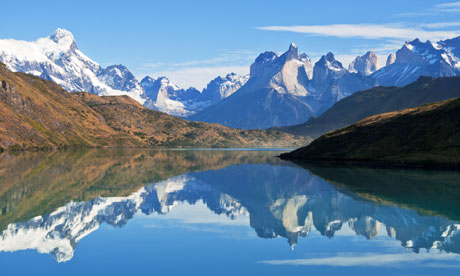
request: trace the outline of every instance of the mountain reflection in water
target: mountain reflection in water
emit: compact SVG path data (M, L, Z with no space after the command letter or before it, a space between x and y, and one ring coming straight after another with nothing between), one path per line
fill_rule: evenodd
M202 201L214 214L222 214L231 219L244 215L249 217L249 224L261 238L284 237L291 246L297 244L299 237L308 237L312 230L332 239L335 233L346 225L356 234L371 240L383 229L392 238L399 240L401 245L415 252L425 249L435 249L445 252L460 253L460 226L456 212L460 205L460 174L453 172L430 172L411 170L383 170L350 168L302 167L273 158L278 152L268 151L165 151L143 150L92 150L49 153L28 153L17 155L4 154L0 156L0 231L0 251L9 252L27 249L34 249L41 253L51 254L58 262L65 262L71 259L80 240L99 228L102 223L120 227L126 225L136 213L151 214L168 214L174 206L183 203L194 204Z

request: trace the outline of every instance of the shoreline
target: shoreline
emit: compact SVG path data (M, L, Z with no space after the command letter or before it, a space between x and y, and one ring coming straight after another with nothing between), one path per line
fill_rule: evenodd
M97 147L77 146L70 146L66 147L56 147L30 148L10 149L6 149L0 148L0 154L5 153L35 152L47 152L81 150L106 149L135 149L158 150L165 150L188 151L186 150L195 151L220 151L224 150L231 151L290 151L295 150L295 148L269 147L224 147L226 148L212 147L131 147L101 146Z

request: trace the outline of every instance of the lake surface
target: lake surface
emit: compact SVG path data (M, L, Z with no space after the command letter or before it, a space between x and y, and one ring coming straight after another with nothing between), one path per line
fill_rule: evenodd
M350 275L460 275L460 173L447 171L387 170L358 168L304 167L275 158L281 151L125 150L89 150L83 151L45 152L0 155L0 275L292 275Z

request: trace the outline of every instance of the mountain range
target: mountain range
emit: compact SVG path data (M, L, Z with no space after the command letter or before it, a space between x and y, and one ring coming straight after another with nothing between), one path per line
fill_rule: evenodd
M378 86L404 86L416 81L420 76L444 77L460 76L460 37L434 43L429 41L423 42L417 39L405 43L402 48L395 53L390 54L384 67L380 68L378 57L371 51L361 56L356 57L346 70L331 52L323 56L313 65L306 54L298 54L297 48L293 43L287 52L281 55L271 52L266 52L260 55L251 66L250 77L247 83L239 90L229 97L190 116L189 119L194 120L219 123L233 127L252 128L265 128L273 126L281 126L292 125L306 122L311 117L317 117L326 111L337 102L359 91Z
M250 129L292 125L304 123L311 117L319 116L336 103L358 91L378 86L403 86L415 81L421 76L448 77L460 75L460 37L435 42L415 40L406 42L397 52L389 55L385 65L381 67L377 55L371 51L357 57L347 68L330 53L325 54L314 64L306 53L298 53L298 47L293 43L283 55L269 50L259 55L251 66L249 76L241 76L231 73L224 77L216 77L201 91L192 87L185 89L180 88L172 83L165 77L154 78L147 76L140 81L123 65L114 65L103 68L80 51L71 32L63 29L58 29L48 37L31 42L8 39L0 40L0 62L5 63L10 70L32 74L41 78L54 81L68 91L85 91L98 95L128 95L148 108L195 121L217 123L236 128Z
M306 121L305 119L322 112L335 102L351 94L357 90L373 87L375 83L372 79L360 73L352 73L345 69L334 57L333 53L328 53L313 65L309 57L305 53L299 54L296 44L291 44L287 52L279 55L274 52L265 52L258 56L250 68L250 77L246 84L230 96L192 115L188 119L193 120L219 123L236 128L267 128L273 126L288 125Z
M80 92L68 93L56 83L23 73L14 73L8 70L4 64L0 63L0 150L16 150L79 147L261 147L290 147L308 143L308 139L275 130L236 130L221 125L198 122L192 122L146 108L128 96L99 96L86 92Z
M428 77L421 77L416 81L403 87L377 87L362 91L357 92L352 95L341 100L336 103L324 113L317 117L312 117L305 123L296 125L281 127L276 129L297 135L308 136L314 139L330 131L342 128L357 122L365 118L373 115L415 107L434 102L460 97L460 77L444 77L440 78Z
M31 74L47 80L54 81L70 92L89 92L100 96L109 95L128 95L140 103L152 109L183 117L191 114L202 108L231 94L244 84L247 78L231 73L224 78L218 77L210 82L201 97L197 99L202 93L195 88L181 89L164 77L154 79L147 76L140 81L123 65L112 65L104 68L81 52L78 48L73 35L70 31L59 28L53 33L47 37L30 42L11 39L0 40L0 62L6 64L9 69L15 72L21 72Z

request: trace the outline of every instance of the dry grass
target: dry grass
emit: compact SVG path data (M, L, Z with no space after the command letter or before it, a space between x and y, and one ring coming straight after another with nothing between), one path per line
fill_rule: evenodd
M10 72L4 65L0 65L0 149L15 150L78 147L216 147L220 148L231 147L256 147L260 148L281 147L296 147L305 145L310 142L309 138L296 136L279 131L267 130L248 130L232 129L221 125L187 121L157 111L153 111L145 108L132 99L126 96L116 96L100 97L86 92L74 93L68 93L56 84L30 75Z

